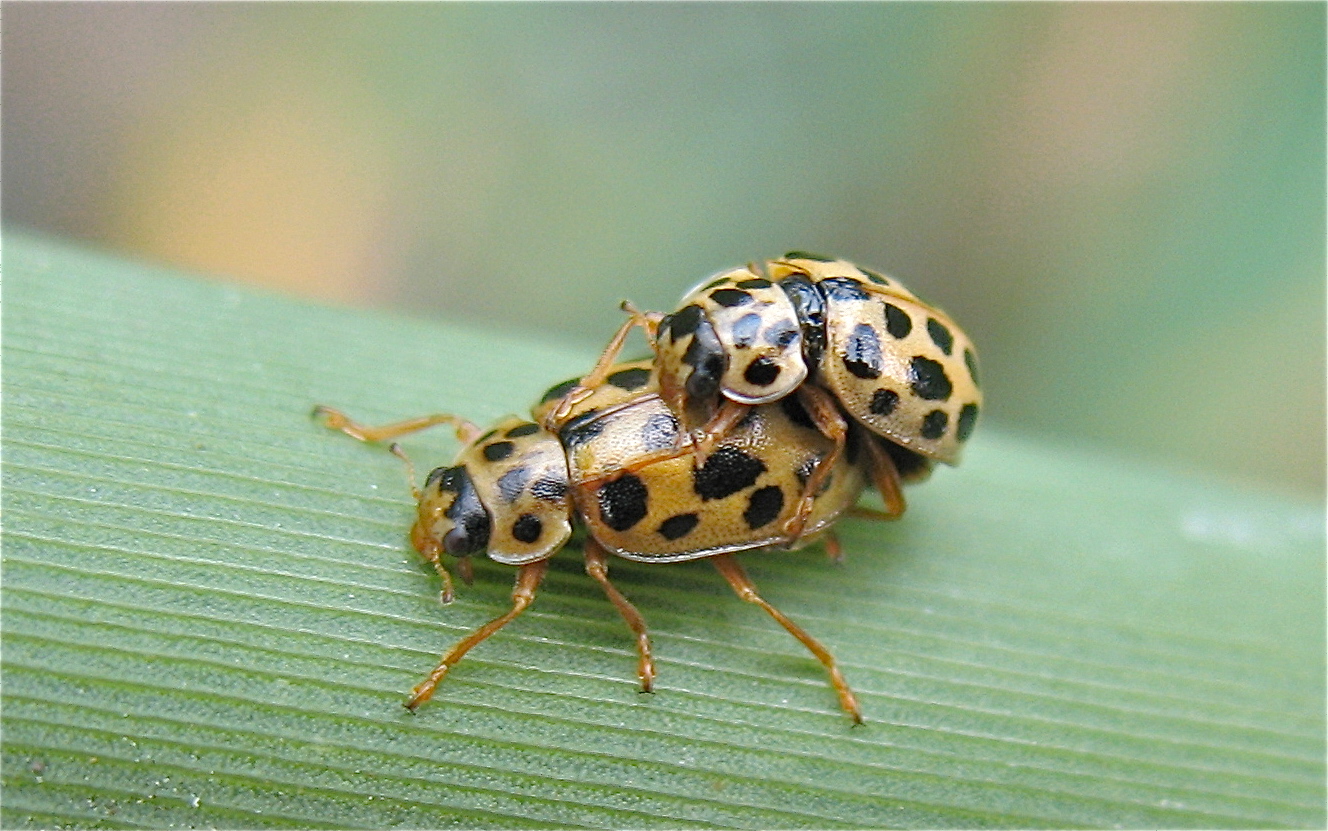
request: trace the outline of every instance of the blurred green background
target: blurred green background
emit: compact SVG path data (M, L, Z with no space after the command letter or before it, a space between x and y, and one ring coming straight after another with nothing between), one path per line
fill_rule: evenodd
M1322 3L236 4L4 4L3 220L142 257L334 302L393 308L597 348L619 322L618 299L668 309L687 286L714 270L795 248L835 253L891 273L960 320L981 349L988 423L1069 443L1111 445L1134 457L1322 497L1325 465L1325 7Z

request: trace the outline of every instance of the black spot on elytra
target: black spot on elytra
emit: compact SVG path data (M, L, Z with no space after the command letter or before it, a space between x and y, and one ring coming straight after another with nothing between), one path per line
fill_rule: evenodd
M932 340L941 351L948 356L952 352L954 340L951 332L944 324L934 318L929 317L926 324L927 331Z
M730 278L726 277L721 277L711 281L701 288L703 290L707 290L730 283Z
M750 529L754 530L768 524L778 517L784 506L784 494L778 485L771 485L756 490L750 495L747 507L743 515L745 521Z
M808 252L807 251L788 251L784 256L785 259L804 259L822 262L833 262L836 258Z
M782 320L768 327L762 336L766 342L782 350L787 349L799 339L799 327L791 320Z
M672 516L663 521L659 527L658 533L668 540L673 541L679 539L692 531L698 523L699 519L696 513L686 513Z
M477 444L482 443L486 441L497 433L497 428L493 428L495 429L491 429L478 438L475 443Z
M887 332L896 339L902 339L908 336L912 329L912 321L908 314L898 307L890 303L883 303L886 326Z
M519 438L537 433L540 429L539 425L532 423L524 423L513 427L506 431L505 437L510 438Z
M523 491L530 476L530 469L524 466L517 466L500 476L496 483L502 499L509 503L513 502Z
M978 375L976 358L971 349L964 349L964 360L971 377L975 386L978 385Z
M952 385L941 364L924 356L915 356L910 363L910 379L913 391L922 398L928 400L945 400L949 398L952 392Z
M709 455L701 468L693 468L694 491L705 500L724 498L751 486L766 469L766 465L757 458L739 450L726 446L718 449Z
M562 500L566 493L568 485L564 480L546 477L536 480L531 487L531 494L542 501L557 502Z
M749 383L755 386L767 386L773 383L781 373L781 367L765 356L760 356L751 362L744 371L743 377Z
M752 298L748 292L732 288L721 288L715 290L710 293L709 298L720 305L726 307L732 307L742 305L751 302Z
M638 389L646 385L650 376L650 370L646 368L634 367L613 372L606 379L608 383L620 389L631 391Z
M837 301L861 301L869 299L870 295L856 279L843 277L823 279L818 285L827 299L832 302Z
M648 418L641 431L643 449L650 451L671 447L675 444L679 430L678 420L671 413L656 413Z
M761 316L753 311L741 317L732 324L731 331L733 345L737 348L748 348L755 340L761 325Z
M880 377L882 356L879 340L875 331L869 324L859 323L855 327L846 344L842 359L847 370L859 379L874 379Z
M787 395L779 400L780 407L791 422L799 426L809 429L817 429L815 423L806 410L797 395Z
M562 398L575 387L579 384L580 378L578 377L561 382L549 388L543 395L540 400L541 403L546 403L553 400Z
M604 425L603 419L596 419L598 411L592 409L575 417L567 422L561 429L559 434L561 442L567 450L571 451L592 440L602 432Z
M923 419L920 432L923 438L931 440L939 439L944 433L948 424L948 415L942 410L932 410Z
M860 267L859 270L863 272L872 282L882 285L890 285L890 280L879 273Z
M762 289L771 287L773 284L769 280L762 278L749 278L737 282L735 285L739 288L744 289Z
M645 517L648 511L648 489L639 477L627 472L617 479L607 482L598 489L597 494L601 517L604 523L613 530L621 532L628 530Z
M493 462L499 461L506 458L513 452L514 444L509 441L499 441L487 445L483 447L482 454L486 460Z
M901 396L895 391L890 389L880 388L875 391L869 406L870 412L877 416L886 417L890 415L898 405Z
M520 542L528 544L533 543L541 537L543 525L540 519L532 514L521 514L513 524L511 531L513 537Z
M966 441L969 437L974 429L979 411L978 405L972 403L968 403L961 409L957 423L957 430L956 434L959 441Z

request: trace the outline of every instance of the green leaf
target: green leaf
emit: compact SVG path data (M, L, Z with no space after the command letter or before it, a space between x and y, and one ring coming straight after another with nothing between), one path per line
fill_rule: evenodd
M571 549L559 555L532 610L471 653L416 716L401 708L405 695L455 639L505 608L513 570L485 561L451 607L439 607L437 578L418 562L403 535L413 511L398 460L320 427L308 417L314 403L334 404L371 423L446 409L482 422L525 409L545 386L585 369L595 356L513 337L302 303L183 278L16 233L6 237L4 314L3 825L22 826L809 828L924 826L1324 827L1324 516L1321 506L1241 491L982 427L963 465L911 490L911 511L895 524L848 519L839 526L847 561L833 566L817 549L743 557L766 596L836 652L869 720L853 729L810 655L757 609L738 600L705 562L663 567L614 562L613 578L650 621L661 675L655 695L637 693L632 638ZM448 460L456 445L443 429L405 442L422 468Z

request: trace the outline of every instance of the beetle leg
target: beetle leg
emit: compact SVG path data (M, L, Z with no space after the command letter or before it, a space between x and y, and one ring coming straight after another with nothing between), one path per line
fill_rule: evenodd
M889 520L897 519L904 514L907 506L897 468L889 453L878 445L874 436L868 436L864 442L871 457L870 472L875 486L881 496L885 509L884 515L877 517Z
M572 408L605 382L617 360L632 329L639 327L646 333L648 342L653 350L656 329L663 315L659 313L641 311L628 301L623 301L621 307L629 316L610 340L591 371L580 379L577 384L562 397L559 402L544 418L544 427L553 433L565 421Z
M723 440L732 429L745 418L751 409L751 405L743 404L724 398L713 417L693 435L693 453L697 466L701 467L719 442Z
M450 424L454 426L459 440L468 443L480 435L481 430L471 422L451 414L436 414L409 419L387 425L375 427L363 425L352 420L339 410L322 405L314 407L313 415L323 419L324 426L344 433L362 442L375 443L389 440L441 424Z
M739 562L730 554L713 556L710 560L740 598L762 608L792 635L811 651L827 671L842 708L856 724L861 724L863 720L860 708L854 694L841 673L832 654L820 643L760 596L751 580Z
M804 384L796 391L799 401L818 430L833 442L833 447L819 462L807 479L795 512L783 527L791 542L801 535L814 507L815 500L845 449L848 427L831 394L819 387Z
M487 623L467 636L442 657L438 665L425 680L412 689L412 694L404 706L413 712L432 697L436 688L451 668L457 664L468 651L491 636L522 613L531 603L548 568L548 559L526 564L519 568L512 593L512 608Z
M585 565L587 573L600 584L606 594L636 637L639 656L638 671L642 692L652 692L655 674L655 667L646 623L643 617L631 602L626 599L608 579L607 551L591 537L587 536L585 543Z

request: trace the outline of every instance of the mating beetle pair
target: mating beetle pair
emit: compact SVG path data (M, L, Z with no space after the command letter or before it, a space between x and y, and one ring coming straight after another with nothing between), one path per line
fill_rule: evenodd
M413 710L431 697L438 683L465 654L528 608L554 554L568 542L576 521L585 526L585 564L636 637L642 690L652 690L656 670L645 620L608 579L608 554L653 564L708 558L741 598L762 607L824 665L845 712L860 723L862 710L828 650L761 597L733 554L763 548L797 549L820 539L837 556L831 525L846 512L891 520L904 512L901 484L926 478L935 460L954 464L980 407L972 344L951 320L892 281L843 261L796 254L724 273L691 292L673 315L632 312L588 375L553 387L533 409L531 420L508 418L486 431L452 415L434 415L377 428L361 426L335 410L319 407L328 426L365 441L385 441L437 424L452 424L464 446L453 466L436 468L415 493L419 512L410 534L413 545L444 577L443 599L451 600L452 585L441 554L454 555L459 573L469 582L469 556L480 553L518 568L511 608L456 644L406 703ZM657 353L653 360L618 364L618 353L633 326L645 328ZM870 483L882 494L885 512L858 508L855 502Z

